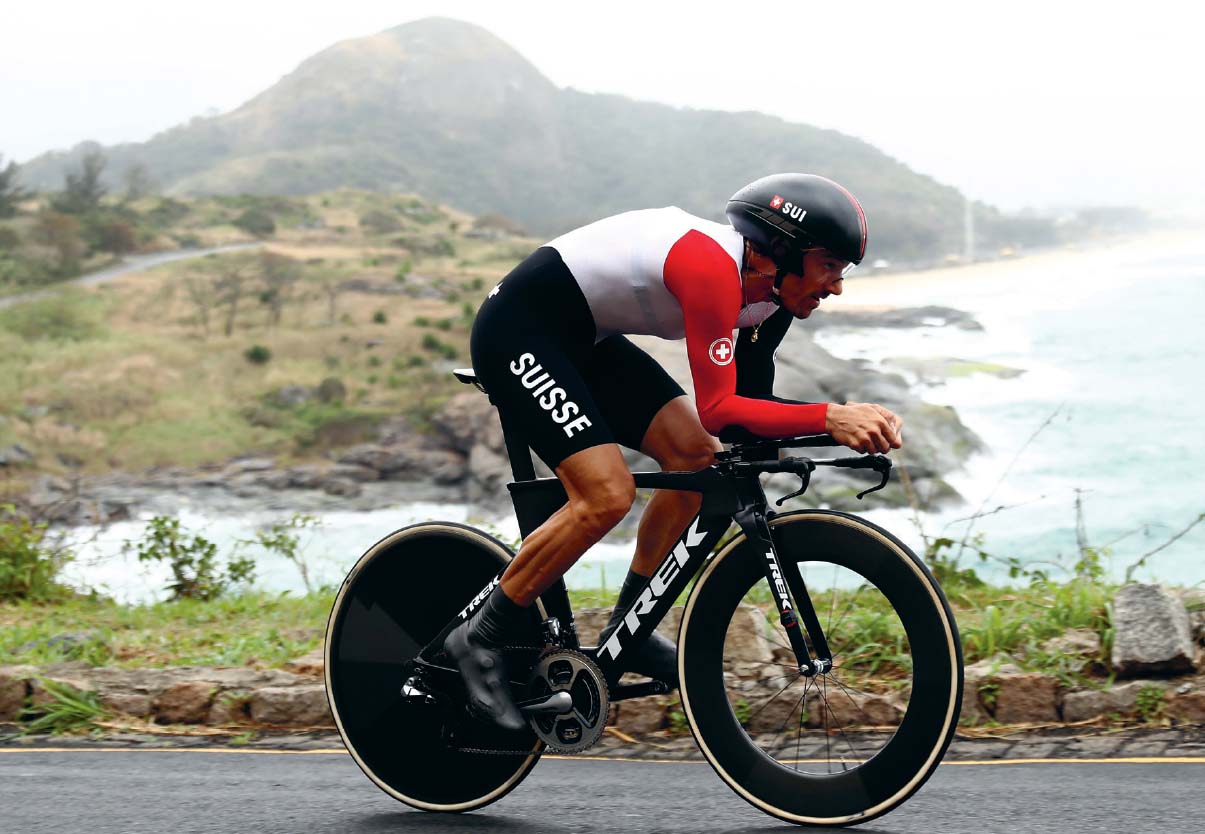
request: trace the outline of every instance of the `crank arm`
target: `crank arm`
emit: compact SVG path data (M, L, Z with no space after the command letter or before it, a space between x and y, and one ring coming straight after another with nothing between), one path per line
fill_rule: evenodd
M543 714L562 715L573 711L573 700L569 692L563 691L558 691L543 697L520 702L515 704L524 715Z

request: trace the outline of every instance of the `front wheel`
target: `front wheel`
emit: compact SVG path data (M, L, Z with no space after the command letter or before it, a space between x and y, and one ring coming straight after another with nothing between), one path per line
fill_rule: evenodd
M751 804L780 819L801 824L835 826L866 822L892 810L914 793L936 769L956 730L962 691L961 649L956 623L939 585L916 555L886 531L855 516L817 510L778 515L769 524L783 571L799 570L834 658L830 671L810 677L800 673L765 580L762 554L740 534L712 559L702 573L684 610L679 637L680 691L685 714L701 750L724 781Z
M506 567L513 554L501 543L477 529L450 523L424 523L398 530L372 546L352 568L337 596L326 629L325 670L328 701L346 747L366 775L391 796L413 807L434 811L469 811L497 800L519 784L536 764L544 745L530 730L512 734L468 722L453 693L433 693L430 698L404 696L416 656L473 597ZM515 635L521 643L539 643L542 607L536 604L525 634ZM509 748L509 753L474 752ZM462 735L467 727L475 736Z

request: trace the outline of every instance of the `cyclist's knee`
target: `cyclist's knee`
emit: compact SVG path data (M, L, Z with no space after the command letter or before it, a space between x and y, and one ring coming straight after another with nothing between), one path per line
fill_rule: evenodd
M703 435L679 446L659 460L662 469L669 471L698 471L714 463L714 453L722 449L722 445L712 435Z
M629 511L635 499L635 486L631 474L625 472L623 476L611 478L605 482L592 486L589 491L582 493L572 504L575 518L582 530L595 540L600 539L623 519Z

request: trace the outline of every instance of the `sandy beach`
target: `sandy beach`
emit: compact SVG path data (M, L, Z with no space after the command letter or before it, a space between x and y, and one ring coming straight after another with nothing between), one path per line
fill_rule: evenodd
M918 271L875 273L863 266L850 276L843 297L826 303L827 308L837 310L865 310L904 306L940 305L958 307L960 303L985 302L986 298L1034 291L1045 286L1044 282L1058 280L1058 290L1085 289L1089 284L1095 267L1120 260L1149 259L1153 252L1169 255L1205 252L1205 227L1160 230L1115 241L1091 241L1004 259Z

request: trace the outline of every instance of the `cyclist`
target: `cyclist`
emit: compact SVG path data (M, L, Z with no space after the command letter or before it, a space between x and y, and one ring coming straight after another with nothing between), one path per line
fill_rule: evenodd
M807 318L826 296L841 293L844 275L864 257L867 234L865 215L858 201L840 185L814 174L779 174L761 178L735 193L725 208L730 225L711 222L673 207L626 212L568 232L536 250L494 287L480 307L471 335L472 367L510 427L516 427L563 483L569 501L527 537L494 590L468 620L450 633L444 647L464 675L472 712L509 730L526 726L510 695L501 647L529 606L628 513L635 498L634 483L617 444L636 449L656 460L663 470L699 470L711 464L721 430L735 426L766 438L822 433L859 452L884 452L900 447L900 418L879 404L800 403L773 397L773 355L793 319ZM634 558L601 645L697 511L701 500L696 492L656 491L639 524ZM685 341L695 390L694 404L656 361L624 337L631 333ZM677 683L676 646L656 632L630 655L626 670Z

